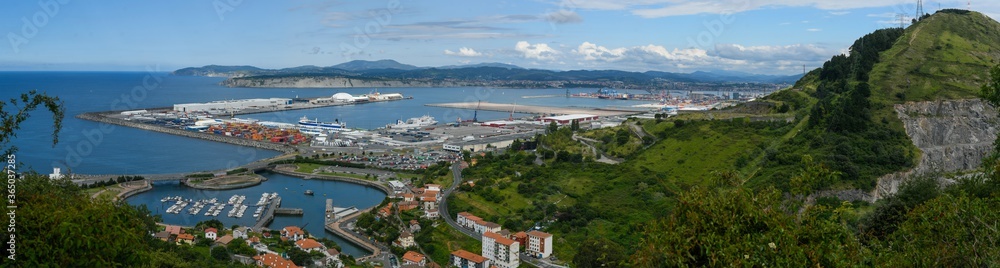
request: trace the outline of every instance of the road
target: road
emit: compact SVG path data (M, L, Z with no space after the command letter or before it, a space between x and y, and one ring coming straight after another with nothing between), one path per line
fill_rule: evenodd
M453 182L449 188L445 190L442 196L442 200L439 205L439 213L449 226L477 240L481 241L482 239L481 235L473 231L458 225L456 221L452 218L452 213L448 211L447 201L449 195L457 189L459 184L462 182L462 174L461 176L462 166L461 162L457 162L452 165Z

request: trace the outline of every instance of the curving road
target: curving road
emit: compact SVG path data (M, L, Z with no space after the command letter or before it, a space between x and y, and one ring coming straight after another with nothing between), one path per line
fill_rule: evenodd
M446 189L442 195L442 201L440 202L438 207L439 213L446 222L449 225L455 229L477 240L481 241L482 239L481 235L473 231L458 225L451 215L453 214L448 211L447 200L448 200L448 196L456 190L462 181L462 177L461 173L462 169L462 162L460 161L452 165L453 181L450 187Z

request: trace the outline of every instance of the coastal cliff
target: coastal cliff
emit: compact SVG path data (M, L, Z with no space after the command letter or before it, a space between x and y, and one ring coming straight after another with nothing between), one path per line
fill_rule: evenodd
M276 88L350 88L361 87L365 88L376 87L456 87L479 86L485 86L487 83L482 83L462 81L420 80L409 80L405 81L393 80L360 79L356 78L340 77L324 77L300 76L298 77L236 77L225 80L220 84L229 87L253 87Z
M978 99L958 100L911 102L894 106L898 116L903 122L907 134L911 140L922 152L915 167L910 170L886 175L879 178L876 187L871 194L876 200L898 191L899 186L908 179L923 175L940 172L947 173L972 170L979 167L983 158L991 151L998 132L996 108Z

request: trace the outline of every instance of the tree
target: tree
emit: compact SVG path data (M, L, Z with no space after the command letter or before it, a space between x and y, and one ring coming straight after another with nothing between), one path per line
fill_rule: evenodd
M289 260L293 261L296 265L304 266L310 263L312 257L309 253L294 247L287 251Z
M216 247L212 248L210 253L213 258L217 260L226 261L231 260L230 253L225 247L219 246Z
M575 132L576 131L580 129L579 121L577 120L573 120L571 124L571 131Z
M608 267L608 268L625 267L627 262L627 257L624 248L619 244L604 238L589 238L582 243L573 259L573 263L576 267L585 268Z
M243 238L234 238L226 247L230 253L234 254L238 254L250 256L255 255L256 250L249 246Z
M555 133L558 129L558 125L555 121L551 121L549 125L547 131L548 134Z
M20 123L29 118L29 113L40 106L43 106L52 113L53 125L52 142L53 148L58 142L58 134L61 129L61 123L63 119L65 110L63 103L58 97L52 97L43 93L39 94L32 90L27 93L21 94L19 98L10 98L9 103L0 101L0 148L5 148L3 154L8 155L15 153L17 150L17 146L6 147L11 139L16 136L16 131L20 129ZM7 110L7 106L11 106L14 110Z

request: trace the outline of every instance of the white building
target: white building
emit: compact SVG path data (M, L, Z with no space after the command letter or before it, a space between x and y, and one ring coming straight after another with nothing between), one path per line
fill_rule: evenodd
M545 123L555 122L559 125L567 125L572 123L572 121L576 121L581 124L592 121L598 120L599 116L595 115L585 114L568 114L570 115L553 116L540 118Z
M233 237L236 238L241 238L245 240L249 238L249 233L251 229L248 227L239 227L233 230Z
M387 182L395 195L398 195L404 192L406 188L406 185L400 181L396 180L392 180Z
M498 234L490 232L483 233L482 242L482 252L484 257L490 260L491 264L499 268L515 268L520 266L519 256L520 246L518 242L504 237Z
M549 257L552 253L552 235L550 234L538 231L531 231L527 233L527 245L526 250L528 254L539 258L545 258Z
M205 238L213 240L213 241L217 239L217 234L218 232L216 228L207 228L205 231Z
M205 103L198 103L176 104L173 106L173 110L179 112L203 112L216 111L220 112L229 111L237 111L247 109L272 109L291 104L292 100L284 98L271 98L267 99L249 99L220 101L216 101Z
M63 178L65 176L61 174L61 168L57 167L54 167L53 169L53 173L51 174L49 174L49 178L54 180Z

